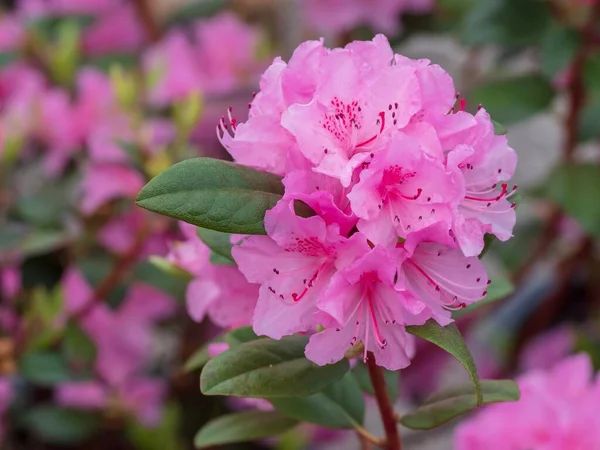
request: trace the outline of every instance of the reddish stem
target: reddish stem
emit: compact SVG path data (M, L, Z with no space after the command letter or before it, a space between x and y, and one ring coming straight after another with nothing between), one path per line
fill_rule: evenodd
M383 447L388 450L402 450L401 442L397 424L396 415L387 392L386 384L382 368L376 364L375 356L372 352L368 352L366 363L371 381L374 389L375 396L380 412L386 435L386 441Z

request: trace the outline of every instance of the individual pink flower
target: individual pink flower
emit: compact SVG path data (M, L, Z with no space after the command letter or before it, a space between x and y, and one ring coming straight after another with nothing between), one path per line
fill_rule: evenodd
M397 287L402 290L423 308L429 309L433 318L442 325L452 322L451 311L468 305L482 299L487 293L486 289L489 283L486 271L480 260L476 257L466 257L456 245L444 224L436 224L410 234L404 243L399 245L402 251L398 273Z
M317 309L316 303L317 299L335 272L335 264L342 258L352 258L369 250L365 240L358 234L349 239L341 237L338 224L327 225L319 216L302 218L295 215L293 202L283 201L265 215L265 226L268 236L249 236L238 246L234 246L232 253L241 271L249 282L260 284L260 293L253 320L254 329L257 334L279 339L283 336L310 329L315 325L313 316Z
M417 141L399 132L390 142L386 149L376 155L360 175L360 182L354 186L348 197L351 202L353 212L362 219L358 223L358 228L375 244L390 245L395 243L399 237L406 238L408 234L436 223L446 223L449 230L452 220L451 201L456 199L459 191L450 174L441 162L431 157L424 152Z
M222 12L207 20L197 22L194 27L194 33L197 43L197 63L200 70L200 81L203 92L210 94L231 92L234 88L240 85L247 77L251 76L258 65L256 54L259 42L259 35L256 29L239 20L232 12Z
M570 354L574 350L576 342L576 337L572 329L566 326L560 326L549 331L542 333L531 340L523 350L520 355L519 360L519 369L526 372L533 370L545 370L549 369Z
M456 177L457 182L464 184L465 195L456 207L453 231L465 255L474 257L482 252L484 244L483 238L485 233L494 234L501 242L511 238L516 219L514 208L515 204L506 199L515 191L516 187L511 188L504 182L513 176L517 161L516 153L508 145L506 135L494 135L494 128L488 113L481 108L475 117L477 124L474 128L470 128L464 139L448 155L448 168L456 172L460 171L461 175Z
M375 153L385 147L388 140L385 131L393 129L400 129L407 125L414 114L420 110L421 102L414 68L404 65L389 65L386 70L365 70L362 53L349 46L345 50L329 52L321 61L321 78L315 96L309 104L295 104L289 107L282 116L281 123L295 138L302 154L315 165L317 171L340 179L345 187L351 182L354 169L373 158ZM333 73L337 76L327 76Z
M118 198L134 198L138 193L144 184L144 180L141 174L134 169L124 165L110 164L93 164L84 171L84 178L82 184L83 196L81 202L81 209L84 214L89 215L93 214L97 209L108 202Z
M584 450L600 448L600 418L597 413L597 405L600 398L600 386L598 377L594 376L592 364L588 355L581 354L562 360L550 370L542 371L538 370L527 373L517 380L521 393L520 400L516 402L500 403L484 407L478 414L462 423L457 427L454 437L454 449L459 450L503 450L507 449L524 450L534 449L547 450Z
M3 297L9 300L13 300L18 294L21 289L21 270L17 267L9 267L11 266L0 269L0 292L2 293Z
M91 26L87 28L83 34L82 43L84 52L89 55L100 55L110 53L124 53L137 51L146 39L146 33L133 4L131 3L108 8L104 13L99 15Z
M89 410L104 409L109 403L108 394L104 385L98 382L92 381L82 381L80 382L71 382L63 383L56 387L54 394L54 398L59 405L73 408Z
M307 0L302 4L307 24L322 33L336 34L351 30L360 25L370 25L374 30L392 35L399 33L400 20L399 15L404 12L417 13L427 12L433 8L434 0L376 0L372 1L366 0Z
M409 365L414 352L414 342L405 329L406 325L422 324L428 318L414 313L401 292L397 291L394 286L394 280L396 273L393 256L384 247L376 247L335 274L326 288L321 292L317 304L319 310L325 313L319 315L321 325L325 326L326 330L311 336L310 341L306 348L306 357L319 365L334 363L343 358L346 351L361 341L364 346L364 357L366 361L368 350L373 353L378 364L390 370L398 370Z
M283 181L285 189L285 198L302 201L329 224L338 224L340 227L340 233L346 237L356 224L358 219L354 214L351 209L350 201L347 195L349 190L341 185L338 179L317 173L310 170L296 170L287 174Z

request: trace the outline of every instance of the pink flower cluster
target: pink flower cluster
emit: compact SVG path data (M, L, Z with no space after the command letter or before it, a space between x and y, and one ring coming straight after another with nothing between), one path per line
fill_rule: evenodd
M305 0L302 4L304 13L309 26L313 27L321 33L338 33L348 31L361 25L368 25L376 31L394 35L399 32L400 14L407 13L423 13L428 12L433 8L435 0Z
M597 412L597 406L600 399L600 379L594 375L592 364L588 355L581 354L565 359L547 371L535 370L524 375L517 380L521 393L521 398L518 402L502 403L486 406L479 414L459 425L455 433L454 446L455 450L503 450L507 449L522 450L587 450L600 448L600 417Z
M277 58L264 74L245 123L237 121L230 109L228 122L224 118L217 128L222 143L237 162L284 176L285 196L265 217L266 236L249 236L233 248L233 255L247 281L261 286L252 322L256 333L274 338L324 327L324 331L313 334L305 351L308 358L321 365L341 360L348 349L362 342L365 353L372 350L378 363L393 371L409 365L414 346L404 326L423 323L432 318L442 325L452 322L451 311L484 298L489 279L478 257L484 246L484 234L489 233L504 241L510 238L515 221L514 205L508 199L514 189L505 182L512 177L517 159L505 136L496 135L488 113L481 107L474 116L464 110L464 102L455 110L456 94L451 77L437 65L395 54L384 36L379 35L369 42L354 42L342 49L325 49L321 40L302 43L287 63ZM296 216L294 204L301 201L317 214L308 218Z

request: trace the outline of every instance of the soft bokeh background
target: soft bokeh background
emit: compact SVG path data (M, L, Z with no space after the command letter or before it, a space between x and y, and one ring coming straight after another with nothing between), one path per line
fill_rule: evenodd
M196 350L233 323L224 323L217 309L196 310L185 303L191 285L199 295L237 297L255 295L236 284L235 276L215 260L210 268L195 265L201 249L193 247L194 231L135 207L133 199L146 181L178 160L198 155L229 158L217 140L216 125L227 112L242 122L262 72L277 55L287 59L302 40L322 37L334 47L384 32L399 53L436 62L451 74L470 112L481 103L508 129L509 141L520 159L514 182L521 187L515 238L507 244L494 243L483 259L494 280L496 301L464 316L458 322L477 360L482 378L511 377L534 368L545 369L566 355L582 349L600 366L598 318L600 266L595 243L600 233L599 170L600 106L600 14L594 2L568 0L198 0L19 0L3 3L0 31L0 441L1 449L96 449L175 450L191 448L194 434L209 419L230 410L265 406L201 396L198 387L198 371L186 372L183 364ZM423 343L411 367L400 375L398 409L407 412L436 389L465 380L466 373L445 353ZM275 441L231 446L235 448L360 448L354 434L304 426ZM406 450L451 448L455 422L433 432L402 431ZM380 435L378 411L370 401L366 427Z

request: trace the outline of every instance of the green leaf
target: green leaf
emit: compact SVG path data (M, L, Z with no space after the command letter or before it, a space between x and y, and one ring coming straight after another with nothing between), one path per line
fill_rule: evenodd
M361 389L369 395L375 396L373 388L366 365L359 361L352 370L352 372L359 384ZM390 371L382 368L386 384L388 394L393 402L397 399L399 391L399 373Z
M196 231L198 236L214 253L231 261L234 261L231 252L232 245L230 241L231 234L212 230L200 227L197 227Z
M587 95L592 97L597 100L600 96L600 52L594 52L587 57L583 71L583 76Z
M357 424L362 424L364 420L365 408L364 399L359 385L353 374L349 372L340 380L332 384L319 393L306 397L278 398L270 399L271 403L281 412L290 418L331 428L353 428Z
M243 343L219 355L207 363L201 375L200 382L202 392L206 395L226 395L242 397L267 398L282 397L307 396L318 392L341 378L350 368L346 359L332 365L318 366L305 358L304 350L309 338L302 336L290 336L277 341L265 338Z
M180 273L168 272L157 267L156 264L149 261L142 261L134 268L133 273L135 279L151 285L160 290L173 296L178 299L184 299L187 285L191 278Z
M75 361L87 364L91 364L95 361L96 353L96 346L89 336L75 323L72 322L67 325L63 339L63 345L62 350L67 361Z
M141 191L137 200L138 205L149 210L211 230L233 233L248 234L265 234L264 223L264 214L274 206L283 194L283 187L280 177L247 167L224 161L208 158L192 158L174 165L151 180Z
M509 295L514 291L514 285L507 278L501 277L496 277L492 279L492 283L487 288L487 294L485 298L462 309L457 310L453 314L453 318L456 319L470 313L476 309L487 305L504 298Z
M208 347L212 342L204 345L196 351L188 358L183 367L185 373L189 373L200 369L210 360L210 356L208 352Z
M99 427L99 419L97 415L77 410L70 410L48 405L42 405L34 408L27 412L24 418L24 425L31 430L42 439L45 443L52 444L75 444L84 441L92 436L96 432Z
M288 430L296 425L297 421L283 416L279 413L275 411L251 411L246 412L231 414L219 417L207 423L196 435L194 439L194 446L199 449L220 445L258 440L276 436Z
M580 47L580 35L574 30L555 22L552 26L548 28L544 37L541 43L541 68L543 73L551 80L561 71L568 68L574 58L576 53Z
M47 351L31 351L23 355L19 362L19 374L32 383L42 386L50 386L71 380L69 369L67 364L63 357L58 353Z
M9 51L10 52L4 52L0 53L0 69L5 67L9 65L11 63L17 61L20 57L20 56L17 52L13 52Z
M473 104L481 104L490 114L496 120L508 125L519 122L544 110L549 106L554 96L554 90L547 80L540 75L530 74L491 82L474 88L469 95L469 101Z
M225 335L225 342L232 348L233 348L243 343L253 341L261 338L255 334L251 326L247 326L232 330Z
M444 327L442 327L433 320L429 320L423 326L408 326L407 331L412 334L428 341L438 346L456 358L463 366L467 371L472 380L475 394L477 401L477 405L481 405L483 401L481 388L476 366L472 355L467 347L465 342L454 322Z
M576 165L560 165L551 175L546 187L547 195L553 200L569 215L574 217L585 231L600 238L600 203L597 196L600 191L600 167L590 164Z
M138 56L134 53L114 53L110 54L89 59L85 65L94 67L104 72L108 72L112 66L119 66L125 69L133 69L138 63Z
M479 45L494 44L504 46L515 46L538 45L543 37L548 27L551 23L551 16L545 1L538 0L486 0L477 2L464 20L462 38L467 45Z
M430 397L417 409L401 418L400 423L409 429L422 430L431 429L439 426L462 414L468 412L477 407L476 397L473 392L471 385L464 385L445 390ZM484 405L497 402L518 401L520 397L519 389L516 383L510 380L482 380L481 385Z

